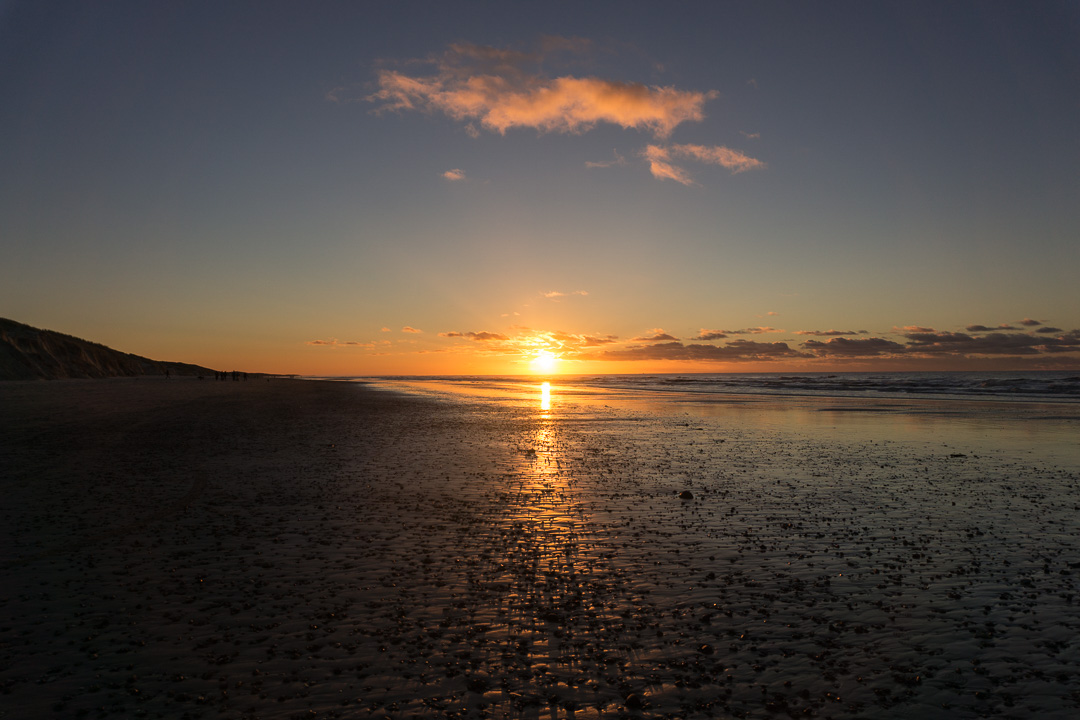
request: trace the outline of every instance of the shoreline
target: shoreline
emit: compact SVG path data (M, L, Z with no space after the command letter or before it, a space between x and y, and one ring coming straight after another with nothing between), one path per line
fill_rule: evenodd
M1 389L0 430L11 439L2 519L6 581L0 617L9 639L0 649L4 705L29 716L68 715L175 717L413 716L570 717L770 717L783 716L1070 717L1078 707L1080 664L1073 648L1080 540L1075 537L1075 507L1080 506L1080 467L1000 448L983 456L942 435L925 444L882 435L864 412L848 427L807 428L764 422L756 411L695 415L556 405L547 414L530 404L444 402L338 382L125 381Z

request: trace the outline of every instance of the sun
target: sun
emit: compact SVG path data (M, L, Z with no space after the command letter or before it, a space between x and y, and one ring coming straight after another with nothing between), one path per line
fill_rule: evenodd
M537 374L552 374L555 370L556 365L559 358L555 354L548 350L539 350L530 362L530 366L533 372Z

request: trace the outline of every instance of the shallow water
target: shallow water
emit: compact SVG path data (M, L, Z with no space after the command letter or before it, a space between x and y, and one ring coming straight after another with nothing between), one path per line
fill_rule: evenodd
M619 387L602 388L583 383L519 379L502 379L455 381L416 378L407 380L365 380L371 387L402 390L452 401L464 399L506 407L539 410L543 416L554 418L593 417L619 408L637 419L680 416L766 429L799 436L812 435L822 442L861 440L869 442L901 442L919 446L964 448L968 452L1002 451L1020 456L1030 455L1080 468L1080 403L988 399L951 399L929 396L903 400L862 397L712 393L688 393ZM542 407L546 391L548 408Z

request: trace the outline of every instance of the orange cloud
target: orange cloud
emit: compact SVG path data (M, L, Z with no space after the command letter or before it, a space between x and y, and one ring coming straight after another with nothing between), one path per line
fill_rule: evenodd
M455 168L442 173L442 177L451 181L462 181L466 179L466 175L463 170Z
M731 362L796 362L803 363L920 361L935 358L1010 357L1039 356L1053 360L1053 355L1076 364L1074 355L1080 351L1080 330L1058 333L1023 332L978 334L909 331L896 338L872 337L864 330L801 330L794 333L810 337L797 348L783 342L761 342L740 338L730 340L723 344L702 344L702 340L719 340L728 335L753 335L784 332L770 327L745 328L740 330L711 330L702 328L693 341L682 342L660 328L653 328L641 336L622 341L615 335L593 335L510 326L506 333L486 331L440 333L440 337L472 341L467 343L452 343L444 352L468 354L490 358L501 357L512 363L526 363L539 354L548 353L561 360L573 362L612 361L676 362L709 364ZM920 326L911 325L914 330L926 330ZM325 341L318 344L345 344Z
M765 327L759 326L734 330L729 330L719 331L730 335L753 334L772 334L785 332L784 330L771 327Z
M589 292L582 290L566 293L558 291L551 291L542 293L545 298L556 299L563 297L578 295L579 296L587 296Z
M826 331L818 330L803 330L795 331L794 334L799 335L806 335L822 337L847 336L861 334L866 334L869 332L865 330L851 331L830 329Z
M695 184L692 177L686 170L672 162L672 155L709 164L716 164L731 170L735 174L749 170L766 168L765 163L739 152L723 146L709 146L682 144L669 147L648 145L644 153L650 164L650 169L654 177L661 179L670 179L685 185Z
M693 179L686 171L670 162L670 152L665 148L654 145L647 145L645 152L645 157L649 162L652 175L661 180L669 179L688 186L693 184Z
M510 339L504 334L485 331L475 332L467 332L463 333L455 331L439 333L439 337L452 338L464 338L482 342L491 341L504 341Z
M761 343L739 339L722 346L707 344L695 344L685 345L680 342L668 342L651 345L604 351L588 355L582 354L580 359L621 361L636 360L659 361L666 360L703 362L727 362L770 361L788 359L811 358L809 354L792 349L785 342Z
M409 326L402 327L402 332L416 334L422 333L423 331L419 329L414 328Z
M647 335L636 337L631 339L632 342L648 342L671 341L678 341L679 338L673 336L666 332L661 328L654 328L649 331Z
M524 362L536 357L538 353L546 352L557 358L566 360L575 359L587 349L611 345L618 342L618 337L613 335L593 335L541 330L518 326L511 327L512 335L486 331L476 332L464 332L452 331L440 333L440 337L471 340L476 342L468 352L502 356Z
M765 168L766 164L760 161L749 157L742 153L723 146L713 146L709 147L700 145L685 144L683 145L676 145L672 148L678 155L709 164L716 164L731 170L735 173L743 172L748 170Z
M535 345L539 344L548 350L565 354L581 348L593 347L615 343L618 339L616 335L596 336L581 334L568 333L561 331L530 331L524 338L525 342Z
M340 341L335 338L327 340L310 340L305 342L305 344L314 346L337 347L365 347L367 348L374 347L376 343L372 342L346 341Z
M378 90L365 99L380 104L377 110L441 112L458 121L477 122L485 129L502 134L513 128L532 128L542 132L582 133L601 123L647 131L660 138L667 137L680 124L704 119L703 105L717 93L690 91L589 77L547 77L537 72L526 72L526 66L540 63L544 56L469 44L453 44L441 57L427 62L434 65L434 74L416 77L390 68L377 73ZM552 38L546 38L546 49L553 49Z

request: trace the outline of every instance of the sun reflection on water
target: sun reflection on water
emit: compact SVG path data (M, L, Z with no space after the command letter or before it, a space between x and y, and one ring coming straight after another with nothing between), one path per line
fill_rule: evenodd
M549 382L543 382L540 387L541 393L541 397L540 406L541 410L546 412L551 410L551 388Z

